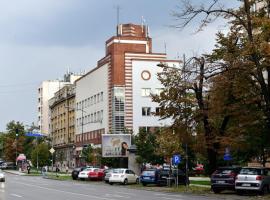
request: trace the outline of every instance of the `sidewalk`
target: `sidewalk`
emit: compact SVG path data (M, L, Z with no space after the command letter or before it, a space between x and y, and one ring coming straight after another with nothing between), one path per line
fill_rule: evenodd
M189 180L200 181L210 181L210 178L208 177L189 177Z
M27 174L16 170L2 170L6 173L8 173L22 176L26 175Z

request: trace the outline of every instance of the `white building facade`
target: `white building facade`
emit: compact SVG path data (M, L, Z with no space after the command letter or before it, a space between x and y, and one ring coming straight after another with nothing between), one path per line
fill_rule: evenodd
M157 74L162 69L156 65L161 63L165 63L173 67L180 67L180 61L174 60L167 60L166 54L152 53L152 41L148 34L148 28L145 26L130 24L120 24L118 28L117 36L114 36L106 41L106 53L105 57L98 61L97 67L92 70L76 81L76 104L77 108L76 113L76 151L81 151L83 146L88 144L101 145L101 135L109 133L119 133L132 132L137 135L140 128L147 128L164 126L172 124L170 119L162 120L152 114L159 109L157 103L153 102L150 96L151 93L159 94L162 90L162 86L157 78Z
M39 128L39 130L42 134L47 135L50 133L50 117L49 100L54 97L54 94L58 91L64 86L71 83L72 85L79 77L80 79L81 75L77 75L70 73L69 73L65 75L63 80L49 80L43 81L39 87L38 88L38 120L37 124Z

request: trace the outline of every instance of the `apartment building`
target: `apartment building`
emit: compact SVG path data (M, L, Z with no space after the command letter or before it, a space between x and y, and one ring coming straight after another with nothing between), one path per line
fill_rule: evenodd
M74 84L68 84L55 93L54 97L49 100L50 114L50 137L52 141L52 146L55 150L55 158L56 158L55 162L57 166L62 167L75 167L74 152L75 122L75 88Z
M157 64L164 63L173 67L180 67L180 61L176 60L168 60L166 54L162 53L152 53L152 39L150 38L147 26L131 24L121 24L117 26L117 34L105 42L105 57L98 61L97 66L75 82L76 86L76 149L78 156L84 145L91 144L98 146L101 144L101 135L106 133L123 133L128 131L137 134L140 128L147 128L164 126L171 124L171 119L161 120L152 114L159 109L157 104L152 101L150 94L155 93L159 94L162 90L162 86L157 77L157 73L162 70Z

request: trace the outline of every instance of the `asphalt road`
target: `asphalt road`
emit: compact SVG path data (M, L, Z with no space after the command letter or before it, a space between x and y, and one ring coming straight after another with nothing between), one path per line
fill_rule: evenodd
M218 200L227 199L247 199L246 197L242 197L231 195L209 195L211 196L204 195L200 195L178 194L159 192L142 190L136 189L132 189L125 186L115 185L111 186L106 184L95 182L68 181L61 181L45 179L41 177L25 176L21 176L9 174L6 174L6 183L0 183L0 200L207 200L220 199Z

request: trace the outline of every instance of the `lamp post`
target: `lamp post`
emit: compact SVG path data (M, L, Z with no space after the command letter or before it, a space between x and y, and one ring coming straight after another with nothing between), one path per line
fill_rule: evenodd
M16 155L15 162L17 167L17 153L18 155L17 150L17 144L18 132L16 128Z

